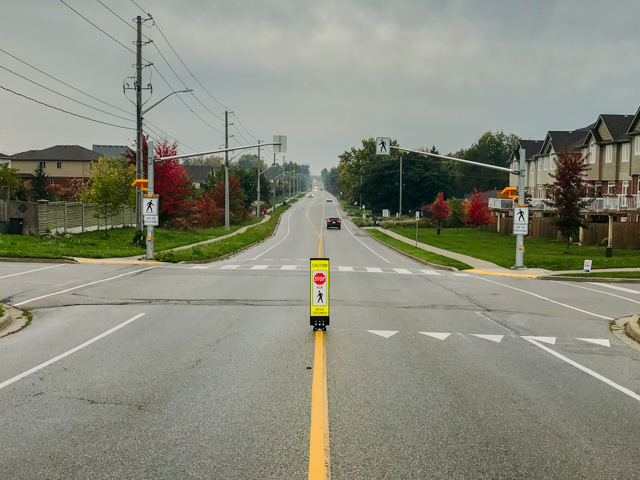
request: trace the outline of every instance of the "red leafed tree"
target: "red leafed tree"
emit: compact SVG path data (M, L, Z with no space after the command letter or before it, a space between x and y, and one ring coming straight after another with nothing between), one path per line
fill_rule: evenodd
M433 218L438 220L438 234L440 233L441 223L442 219L446 219L450 214L450 208L448 204L444 199L442 191L440 192L437 197L436 201L431 204L429 208L433 215Z
M472 200L465 208L467 216L465 223L472 228L480 227L482 237L482 225L495 223L495 219L492 214L488 206L488 202L484 199L482 194L477 192L475 188L473 189Z
M192 182L183 167L179 164L177 160L170 160L161 162L155 164L154 171L154 193L160 196L160 214L164 222L165 221L185 206L181 204L191 195L191 188ZM166 139L161 142L154 144L154 157L165 157L177 155L177 143L170 144ZM143 137L143 175L146 179L147 174L148 158L148 148L147 137ZM135 164L136 160L136 151L129 148L124 156L128 159L128 164Z
M238 178L234 175L229 175L229 203L230 222L232 223L241 221L247 218L248 212L244 207L243 204L245 197L244 192L239 185L240 183ZM215 185L212 196L216 206L220 206L220 208L224 209L225 203L225 186L222 180Z

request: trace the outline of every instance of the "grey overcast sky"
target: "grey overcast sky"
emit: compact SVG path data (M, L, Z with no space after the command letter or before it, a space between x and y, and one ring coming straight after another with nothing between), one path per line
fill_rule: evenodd
M640 64L638 60L640 4L637 0L506 1L352 0L238 0L202 1L140 0L136 3L152 14L165 35L199 81L224 105L235 111L252 136L269 141L273 134L287 134L289 143L288 159L310 164L314 173L338 163L336 156L370 136L392 136L408 147L435 146L444 153L468 146L485 131L499 129L532 139L543 138L547 130L570 130L594 122L600 113L635 113L640 103ZM57 0L1 0L3 50L84 91L131 113L135 110L122 91L123 78L133 75L134 56ZM133 144L135 132L98 124L60 113L0 89L0 152L9 154L61 144ZM213 149L223 144L223 136L203 123L174 96L148 113L147 119L177 139L183 151ZM0 85L54 106L106 122L135 127L135 123L80 106L0 69ZM64 0L69 5L131 49L136 33L96 0ZM0 65L56 91L118 115L130 116L75 92L0 52ZM180 63L156 28L144 28L175 70L207 108L222 117L224 109L207 95ZM184 88L152 45L142 51L175 89ZM128 23L141 12L131 0L101 0ZM223 131L223 123L188 95L183 100L211 126ZM171 91L156 72L144 79L153 83L152 102ZM232 126L232 143L247 143ZM254 140L232 119L248 142Z

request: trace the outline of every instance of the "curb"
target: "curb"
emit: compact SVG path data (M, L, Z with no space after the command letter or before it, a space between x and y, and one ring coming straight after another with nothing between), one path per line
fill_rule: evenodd
M9 305L3 304L6 311L0 320L0 338L17 332L25 327L30 322L30 315L23 311Z
M561 276L547 275L538 277L539 280L567 281L580 282L588 282L611 283L640 283L640 279L622 278L591 277L567 277Z
M73 264L78 262L72 259L58 259L44 258L40 258L24 257L26 258L18 257L0 257L0 262L8 262L31 263L66 263Z
M389 245L373 236L368 233L367 231L356 225L356 227L367 234L371 238L382 245L392 250L401 255L411 259L423 265L428 266L435 269L441 270L458 272L460 270L454 267L443 266L441 265L430 263L424 260L409 254L394 247Z
M627 323L625 329L628 335L636 341L640 343L640 326L638 322L639 315L633 315Z
M3 316L1 317L0 318L0 332L12 324L13 318L11 314L11 311L8 306L2 308L5 308L5 312Z
M186 261L178 262L178 264L206 264L225 260L233 257L259 244L264 242L276 234L283 214L279 214L277 222L272 233L262 239L245 246L235 251L221 256L213 259L203 260L190 261Z

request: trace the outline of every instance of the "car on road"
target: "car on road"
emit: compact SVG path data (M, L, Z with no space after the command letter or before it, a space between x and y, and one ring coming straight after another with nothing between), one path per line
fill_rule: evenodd
M313 198L313 194L310 193L310 195L309 193L307 198Z
M325 201L327 202L332 202L332 198L331 200L330 198Z
M327 219L327 229L334 228L341 229L341 219L336 217L332 217Z

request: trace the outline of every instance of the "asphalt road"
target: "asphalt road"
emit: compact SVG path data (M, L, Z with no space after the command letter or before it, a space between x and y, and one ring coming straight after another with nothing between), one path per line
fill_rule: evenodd
M33 323L19 333L0 339L0 479L52 479L295 479L308 477L315 334L309 325L309 257L324 256L331 260L331 323L325 335L330 467L332 479L515 478L519 479L640 478L637 451L640 426L640 354L609 333L609 320L638 312L640 288L629 283L621 287L586 283L575 284L444 271L423 266L380 245L343 218L343 229L326 231L323 219L342 214L321 190L313 199L303 198L284 215L275 237L231 259L206 265L169 265L0 263L0 298L33 312Z

